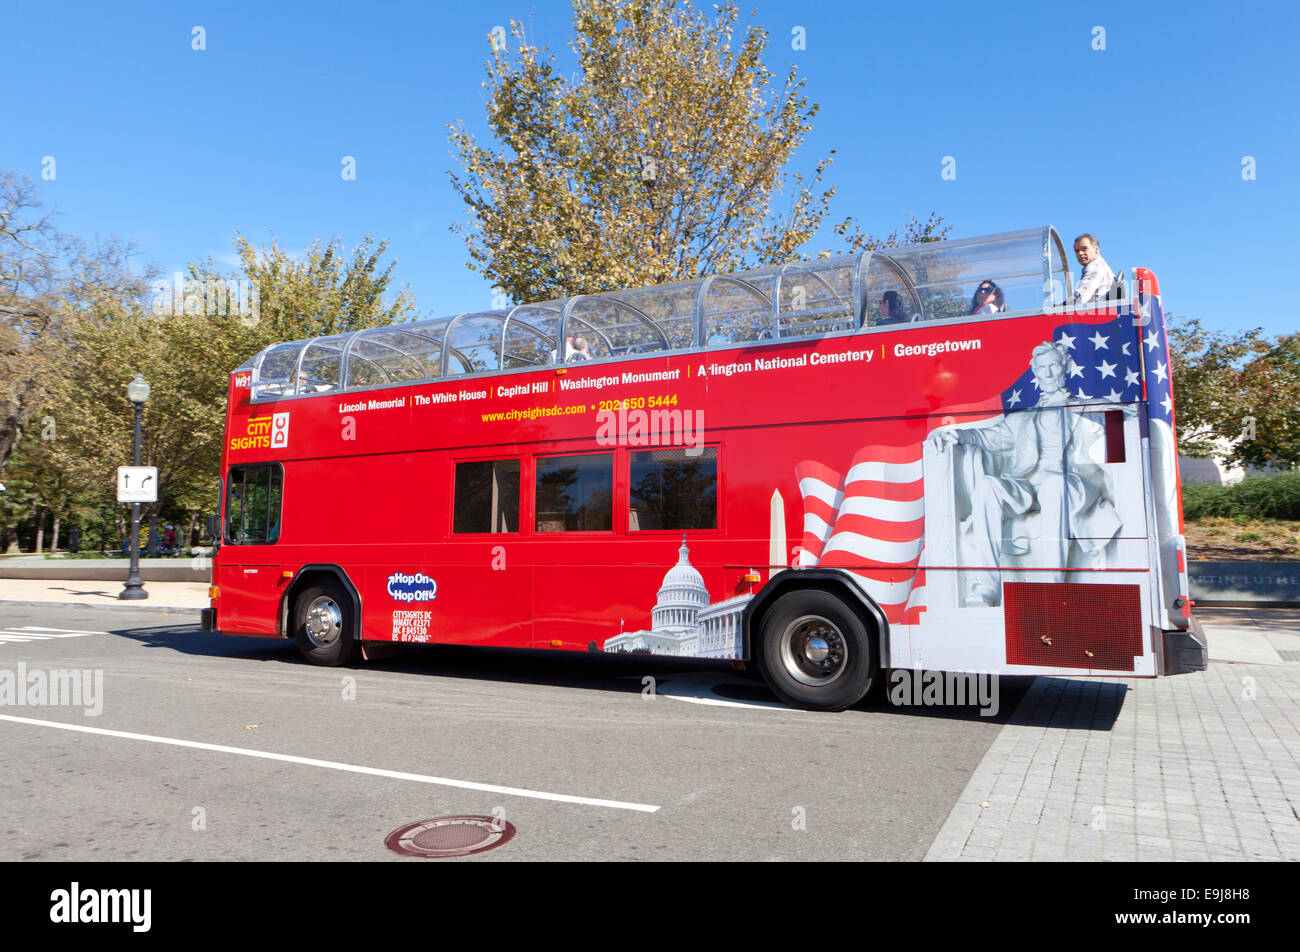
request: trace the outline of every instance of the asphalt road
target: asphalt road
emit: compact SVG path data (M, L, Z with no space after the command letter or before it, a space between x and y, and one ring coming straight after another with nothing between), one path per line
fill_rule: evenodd
M7 769L0 771L0 860L392 860L410 862L384 848L385 835L406 823L451 814L496 815L517 827L512 841L470 860L917 860L923 856L969 777L1032 679L1002 678L999 715L982 718L974 708L893 708L879 695L839 715L781 708L761 684L714 663L441 647L412 647L396 658L345 669L318 668L301 661L292 643L216 636L199 631L195 615L0 605L0 671L103 671L102 713L88 714L83 706L0 706L0 745Z

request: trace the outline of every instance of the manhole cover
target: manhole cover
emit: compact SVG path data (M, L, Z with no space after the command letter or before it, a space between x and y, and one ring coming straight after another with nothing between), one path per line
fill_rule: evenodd
M444 858L462 856L489 850L507 843L516 833L515 827L504 820L489 816L462 815L435 818L406 825L390 833L384 843L391 850L401 855L429 858Z

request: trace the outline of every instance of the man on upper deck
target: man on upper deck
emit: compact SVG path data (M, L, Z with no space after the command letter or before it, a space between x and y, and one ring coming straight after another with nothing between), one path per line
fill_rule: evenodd
M1100 254L1099 243L1095 235L1084 234L1075 239L1073 248L1078 261L1084 268L1073 298L1074 303L1084 305L1104 300L1114 285L1115 277L1110 267Z

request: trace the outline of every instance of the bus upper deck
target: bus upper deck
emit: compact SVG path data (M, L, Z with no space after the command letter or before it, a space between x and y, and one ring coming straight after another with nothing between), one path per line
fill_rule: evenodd
M1051 225L1000 234L810 260L656 286L583 295L277 344L259 353L238 369L252 374L251 400L258 402L337 391L351 391L472 375L534 370L555 364L591 360L613 360L848 333L882 327L969 318L972 290L983 282L996 282L1005 299L997 314L1040 314L1071 307L1073 284L1060 235ZM1128 304L1127 283L1120 277L1104 303L1111 308Z

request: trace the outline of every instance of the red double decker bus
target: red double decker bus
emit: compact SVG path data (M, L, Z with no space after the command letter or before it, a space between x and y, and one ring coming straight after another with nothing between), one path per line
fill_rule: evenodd
M667 285L588 295L270 346L231 374L225 439L222 523L206 630L293 640L313 663L350 664L375 643L443 643L723 659L758 667L771 689L789 705L833 711L856 703L888 668L1021 675L1157 676L1204 668L1205 640L1190 615L1167 340L1157 280L1148 269L1123 271L1103 297L1077 305L1062 243L1052 227L815 260Z

